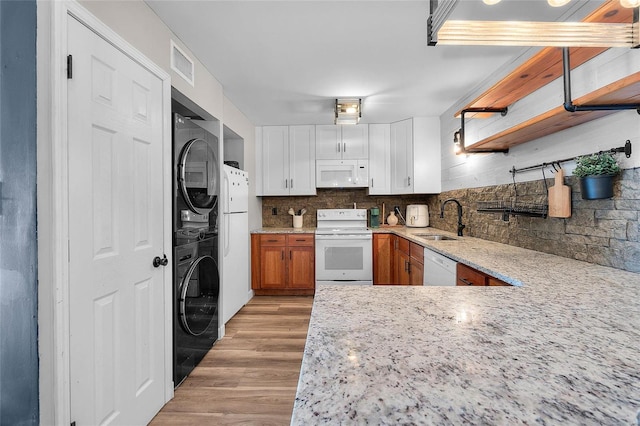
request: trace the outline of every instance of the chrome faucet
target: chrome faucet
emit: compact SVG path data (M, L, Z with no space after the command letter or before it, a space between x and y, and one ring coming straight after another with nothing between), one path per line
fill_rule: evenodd
M449 202L453 202L457 204L458 224L458 228L457 233L458 237L463 235L463 230L465 226L462 222L462 206L459 201L453 198L452 198L445 200L441 205L440 218L444 218L444 209L445 205Z

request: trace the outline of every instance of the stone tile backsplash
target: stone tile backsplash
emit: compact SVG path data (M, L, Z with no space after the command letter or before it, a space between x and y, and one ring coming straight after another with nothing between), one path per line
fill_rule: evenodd
M308 209L303 221L303 227L316 227L316 213L318 209L337 208L353 208L355 204L359 208L368 209L374 207L382 208L383 202L386 207L385 217L395 206L399 206L404 216L408 204L426 204L430 196L424 195L380 196L368 196L366 187L359 189L318 189L316 196L268 197L262 197L262 227L292 227L292 218L287 212L292 207L296 212L303 208ZM275 207L277 215L271 214Z
M463 222L466 226L463 234L502 243L635 272L640 272L640 233L639 229L640 193L640 168L624 170L616 179L613 198L602 200L585 200L581 198L579 180L572 176L565 178L565 184L572 187L572 216L568 218L539 218L520 216L511 216L508 221L502 221L502 214L477 212L478 201L502 200L509 203L514 196L513 185L505 185L449 191L429 198L430 226L455 233L457 221L455 205L447 204L444 219L439 218L440 203L448 198L457 198L463 205ZM546 191L543 180L517 183L518 202L547 204ZM547 179L547 185L553 185L553 179Z
M570 176L565 178L565 184L572 187L572 217L565 219L510 216L508 221L503 220L502 214L477 212L478 201L502 201L508 204L515 197L513 184L449 191L436 195L368 196L366 189L318 189L317 196L281 197L262 197L263 227L292 227L292 218L287 212L291 207L296 211L307 208L303 226L316 227L316 210L320 208L353 208L355 202L358 208L382 207L383 202L386 207L385 217L394 206L399 206L404 216L408 204L425 204L429 206L430 226L455 233L457 226L457 214L454 202L446 205L444 219L439 218L440 204L448 198L456 198L463 206L464 235L470 236L635 272L640 272L640 231L639 222L640 200L640 168L624 170L616 179L613 198L604 200L582 200L578 178ZM547 193L543 180L517 183L517 199L519 203L547 204ZM555 182L549 177L547 184L551 187ZM275 207L277 214L271 215Z

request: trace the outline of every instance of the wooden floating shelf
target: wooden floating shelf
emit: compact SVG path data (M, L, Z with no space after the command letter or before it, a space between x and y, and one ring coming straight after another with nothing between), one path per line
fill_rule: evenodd
M549 47L543 49L499 82L463 108L506 108L563 75L562 48ZM593 111L568 113L562 105L511 128L467 146L468 149L479 150L506 149L616 112L618 111ZM573 101L574 105L580 105L618 103L640 103L640 73L636 73ZM585 18L583 22L622 23L629 23L633 21L633 9L623 8L617 0L609 0ZM605 48L571 48L570 53L571 69L578 67L608 49ZM484 118L494 114L474 113L467 113L464 118ZM454 115L460 118L461 109Z
M562 105L508 129L466 147L473 150L482 149L505 149L564 130L571 127L581 124L618 112L614 110L598 111L567 112ZM640 103L640 71L575 100L574 104L578 105L601 104L627 104Z

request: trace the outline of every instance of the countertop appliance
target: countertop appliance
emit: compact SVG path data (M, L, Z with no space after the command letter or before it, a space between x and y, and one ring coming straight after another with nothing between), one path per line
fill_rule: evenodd
M423 285L428 286L456 286L456 274L457 262L449 258L427 248L424 248L424 260Z
M173 246L173 379L176 387L185 379L206 354L218 338L220 279L218 265L217 204L219 189L219 170L217 160L218 138L187 118L173 113L173 229L174 233Z
M317 227L315 233L316 261L316 284L372 285L373 281L372 262L372 231L367 228L367 209L317 209Z
M223 253L222 260L222 320L224 325L250 299L249 262L248 195L249 177L247 172L227 165L223 165L222 204L222 237L223 241L222 248Z
M429 222L428 205L408 205L406 211L406 227L425 227L429 226Z

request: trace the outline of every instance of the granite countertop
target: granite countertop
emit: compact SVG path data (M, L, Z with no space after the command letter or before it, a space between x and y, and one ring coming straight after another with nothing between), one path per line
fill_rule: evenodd
M381 228L373 232L392 232L516 285L512 287L317 286L292 419L294 425L327 424L640 424L640 275L543 253L469 237L443 241L429 241L416 237L416 233L451 234L431 228Z
M291 227L287 227L279 228L274 227L270 228L261 228L253 230L249 233L254 234L267 234L282 233L286 234L305 233L309 233L314 234L316 229L317 228L311 227L295 228Z

